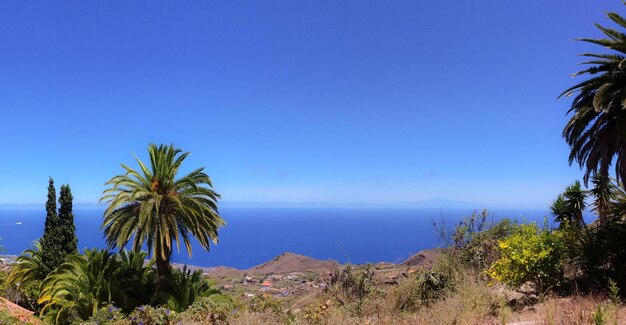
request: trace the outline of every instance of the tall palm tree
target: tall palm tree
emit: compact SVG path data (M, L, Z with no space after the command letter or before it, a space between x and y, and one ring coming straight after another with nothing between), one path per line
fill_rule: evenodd
M567 97L574 96L568 114L573 113L563 131L563 136L570 147L569 163L576 161L581 168L585 170L584 180L587 185L590 175L597 173L608 177L610 165L615 159L615 174L619 180L626 180L626 34L619 31L596 24L597 28L605 34L607 38L599 39L582 38L578 40L599 45L615 52L608 54L585 53L581 55L590 59L582 63L591 66L573 75L589 75L590 78L571 87L564 91L559 97ZM626 20L616 13L610 12L607 17L622 28L626 28Z
M139 172L123 164L125 173L114 177L105 184L111 186L105 191L101 201L106 201L109 205L104 214L103 229L109 246L123 248L132 240L133 250L138 250L146 243L155 261L160 283L171 277L170 260L174 243L179 250L182 240L189 255L193 254L189 238L193 235L208 252L211 242L218 243L218 229L226 224L218 213L216 201L221 197L212 188L212 182L208 175L203 172L204 168L197 169L184 176L177 178L180 167L189 154L171 146L149 144L150 167L146 166L142 161L135 157L139 167Z

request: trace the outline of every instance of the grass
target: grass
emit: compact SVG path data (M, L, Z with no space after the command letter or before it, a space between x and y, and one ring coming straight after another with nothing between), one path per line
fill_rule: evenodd
M367 297L361 307L360 314L356 315L348 306L339 306L331 302L328 296L320 295L317 300L306 307L292 310L286 305L281 312L267 311L259 313L243 308L229 318L229 324L237 325L260 324L323 324L327 325L352 324L426 324L440 325L457 324L511 324L529 322L536 324L570 324L574 325L593 324L623 324L626 319L626 307L611 300L609 296L578 295L566 297L548 296L541 302L512 308L508 299L479 276L467 273L458 280L454 288L446 291L442 297L427 304L407 297L414 297L416 292L415 283L408 280L381 290ZM412 303L411 308L405 308ZM601 323L596 322L600 317ZM598 318L598 309L601 314Z

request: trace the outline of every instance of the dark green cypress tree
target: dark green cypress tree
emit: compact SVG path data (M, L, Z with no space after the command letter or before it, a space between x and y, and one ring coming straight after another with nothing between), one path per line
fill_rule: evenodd
M73 198L69 185L62 185L60 190L59 205L59 218L61 222L60 232L61 244L61 252L64 258L69 254L77 253L77 239L75 231L74 217L72 204Z
M48 196L46 204L46 219L44 233L41 243L42 261L46 274L48 274L58 267L64 260L66 256L77 252L77 238L75 232L74 218L72 204L73 199L69 185L61 185L59 201L59 209L57 214L56 193L53 180L50 177L48 189Z
M50 273L53 270L61 263L63 259L59 253L61 248L59 237L59 232L60 220L57 213L56 202L56 192L53 179L49 179L48 193L46 205L46 219L43 237L41 241L42 263L46 274Z

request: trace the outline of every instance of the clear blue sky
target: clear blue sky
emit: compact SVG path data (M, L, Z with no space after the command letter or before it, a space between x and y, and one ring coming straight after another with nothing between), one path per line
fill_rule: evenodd
M2 145L0 203L31 203L44 202L48 176L72 186L76 202L97 202L107 179L121 172L120 163L133 164L132 153L144 158L148 142L171 143L192 153L186 167L206 166L225 202L400 202L426 200L434 197L516 207L545 207L564 186L581 177L580 169L567 163L568 149L560 135L569 101L555 99L562 90L576 82L568 75L578 70L579 54L594 48L571 39L600 36L593 22L607 23L606 10L626 11L620 1L360 1L284 1L4 1L0 3L0 96Z

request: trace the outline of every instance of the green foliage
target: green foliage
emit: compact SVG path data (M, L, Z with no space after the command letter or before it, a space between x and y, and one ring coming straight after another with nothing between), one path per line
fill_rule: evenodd
M606 317L604 312L602 306L599 305L596 310L596 311L593 315L593 319L594 325L602 325L606 324Z
M163 307L154 307L147 305L141 306L136 309L129 315L129 319L131 320L131 324L136 325L140 324L143 325L168 325L174 323L175 316L175 312Z
M584 273L588 279L596 283L598 287L604 288L609 278L615 280L621 289L626 287L626 222L620 218L614 217L610 217L604 222L587 228L583 233L576 252L575 261L578 266Z
M67 183L66 185L61 185L59 201L59 212L58 216L61 226L58 233L61 246L61 255L66 256L70 254L74 254L78 252L77 245L78 240L76 236L73 209L73 198L70 187Z
M435 224L435 229L441 239L446 243L448 247L444 252L447 257L453 259L458 266L482 271L491 265L499 256L497 245L498 240L510 235L516 224L509 219L503 219L496 223L486 209L480 212L474 211L471 216L465 217L452 229L448 228L443 220L439 225Z
M626 122L626 114L623 114L624 106L624 88L626 88L626 80L623 76L626 68L626 39L622 32L596 24L596 27L608 38L600 39L583 38L579 40L598 45L613 52L609 54L600 54L586 53L581 55L590 59L582 63L589 66L574 76L588 75L589 79L583 81L565 90L559 97L574 97L569 111L571 117L563 130L563 136L570 147L569 163L576 161L585 172L584 179L586 184L590 176L596 172L604 176L608 175L610 166L614 163L616 176L621 180L626 179L626 156L623 149L626 145L626 133L622 131ZM626 28L625 20L616 13L612 12L607 14L608 18L622 29Z
M19 304L31 310L38 311L39 309L37 302L41 289L41 284L46 276L45 266L43 264L41 246L38 241L34 243L33 248L25 250L16 260L16 264L14 264L4 282L7 289L12 290L16 296L14 300L19 302Z
M191 272L185 265L182 270L174 269L172 273L172 277L168 286L167 285L166 300L166 304L168 308L177 312L180 312L186 309L201 297L219 296L221 293L218 289L212 288L207 281L208 280L202 278L202 271L198 270Z
M102 227L109 247L123 248L132 239L133 249L138 250L146 243L156 261L157 271L162 281L171 275L169 263L174 243L179 250L181 242L185 245L187 252L191 254L190 236L194 236L208 252L211 242L216 243L218 239L218 231L225 223L218 213L216 202L220 196L212 188L212 182L208 175L203 172L203 168L199 168L180 178L176 178L178 171L188 154L171 146L149 144L148 152L150 157L150 168L136 158L140 172L122 164L125 173L112 178L106 184L111 186L104 193L101 201L106 201L109 205L105 212Z
M416 280L418 289L418 298L421 303L427 306L431 303L443 297L445 292L452 287L452 281L447 277L444 274L431 271L419 273Z
M44 269L46 275L50 273L63 263L64 259L69 255L77 252L77 239L75 235L75 231L74 218L72 210L72 197L69 185L63 185L61 188L61 196L59 199L60 209L58 214L56 208L56 191L54 187L54 181L50 177L48 189L48 196L46 204L46 219L45 223L44 234L41 240L42 261Z
M325 292L329 294L334 300L337 305L342 306L348 306L352 308L354 313L359 315L363 304L367 296L375 290L374 279L374 273L372 269L369 265L359 270L354 269L351 265L346 265L343 269L332 271L326 281Z
M147 321L157 324L171 321L173 313L183 311L197 302L194 310L198 314L200 306L211 306L211 317L222 319L225 312L233 308L233 302L228 296L224 296L204 279L201 271L190 272L186 267L182 270L175 269L170 280L161 292L154 292L155 273L150 262L145 264L146 252L124 251L113 254L105 250L95 249L85 251L85 255L72 255L60 266L44 280L38 302L43 305L42 313L56 323L65 323L90 319L94 321L111 316L111 311L132 313L136 320L131 317L130 322L148 324ZM163 302L164 308L152 308L144 305ZM120 311L113 304L123 307Z
M61 222L57 214L56 195L56 190L54 186L54 182L51 177L49 180L48 192L46 204L46 218L44 230L44 234L41 240L42 259L45 275L49 274L53 270L60 265L65 257L61 255L62 247L62 243L60 242L59 229Z
M143 251L130 251L122 250L117 253L116 257L119 262L119 268L115 275L115 284L118 288L115 301L125 312L129 312L141 305L152 302L155 292L155 272L153 268L154 261L146 262L147 257L147 253Z
M307 324L324 324L328 323L329 313L329 309L332 303L328 300L324 302L320 301L314 304L310 304L302 310L301 317Z
M454 291L454 281L446 274L433 271L423 271L418 273L414 276L411 276L400 283L397 287L393 288L389 294L394 310L405 312L414 312L419 308L429 306L436 301L442 299L448 293Z
M582 189L580 182L576 181L571 185L566 187L565 191L557 197L550 207L555 219L555 221L559 223L560 228L571 227L578 229L584 227L583 212L586 208L585 200L587 199L586 191ZM601 194L599 188L596 194Z
M281 301L271 296L267 295L258 295L251 299L249 303L249 310L256 313L264 313L269 311L279 316L282 312L283 306Z
M562 271L563 253L565 249L564 233L557 230L541 229L534 223L519 225L511 235L498 242L501 257L485 272L492 278L513 287L517 287L530 280L541 293L548 287L559 284L562 277Z
M618 305L621 301L619 293L619 288L617 284L614 280L610 279L608 281L608 286L609 296L613 304Z
M58 323L62 323L77 319L84 320L94 316L101 307L113 304L118 301L122 303L127 310L134 304L142 303L153 298L150 296L140 297L141 292L149 292L144 286L148 287L152 286L151 280L153 272L149 264L144 266L140 261L147 255L143 252L135 253L121 252L114 255L105 250L96 249L92 250L86 250L84 255L72 255L60 266L44 280L40 297L38 302L43 305L42 313L47 313Z
M38 302L43 305L42 313L48 311L54 313L55 322L59 323L76 318L85 320L93 316L101 306L112 303L115 287L114 282L116 273L119 268L119 264L109 252L103 250L95 249L85 251L85 255L74 255L69 257L67 261L60 266L44 280L41 295Z
M101 308L90 318L84 322L79 322L83 325L130 325L131 323L127 316L123 313L121 309L112 305L108 305Z
M616 184L607 176L596 173L592 179L592 188L588 191L594 199L593 206L593 211L598 215L601 222L604 222L611 212L614 203L617 198L621 188Z
M204 297L196 301L186 310L178 315L177 320L184 324L187 323L214 324L226 324L228 316L230 315L235 308L235 306L231 298L225 295L213 295L206 297Z

